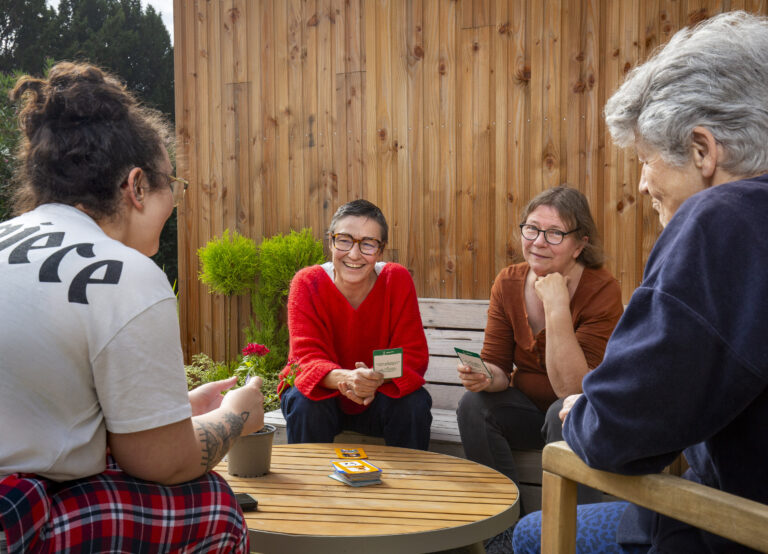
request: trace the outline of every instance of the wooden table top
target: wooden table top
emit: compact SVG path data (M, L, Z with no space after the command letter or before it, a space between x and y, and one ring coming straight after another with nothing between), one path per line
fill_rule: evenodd
M256 478L242 478L228 475L225 460L216 468L236 492L249 492L259 500L258 511L245 513L250 534L252 550L265 553L334 552L352 552L356 553L395 552L401 554L445 550L476 543L495 535L512 525L519 518L518 491L513 482L500 473L474 462L437 453L384 446L328 443L281 445L273 446L270 474ZM364 448L370 462L382 469L382 484L354 488L329 478L333 469L329 461L337 459L334 448Z

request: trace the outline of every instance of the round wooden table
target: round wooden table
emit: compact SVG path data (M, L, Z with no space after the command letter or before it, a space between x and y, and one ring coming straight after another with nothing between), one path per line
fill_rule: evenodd
M518 489L511 480L492 469L467 460L431 452L375 445L334 444L301 444L273 446L270 474L257 478L242 478L228 475L225 460L216 468L236 492L248 492L258 499L258 511L245 513L253 551L263 553L392 553L403 554L441 551L478 543L499 533L513 524L518 518ZM330 461L338 458L333 448L351 448L362 447L368 455L368 461L382 469L382 484L355 488L327 477L333 471Z

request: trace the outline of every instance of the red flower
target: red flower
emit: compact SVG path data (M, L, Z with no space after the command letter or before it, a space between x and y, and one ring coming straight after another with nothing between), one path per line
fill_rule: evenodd
M258 356L263 356L270 352L270 350L264 346L260 344L254 343L249 343L242 351L243 356L255 355Z

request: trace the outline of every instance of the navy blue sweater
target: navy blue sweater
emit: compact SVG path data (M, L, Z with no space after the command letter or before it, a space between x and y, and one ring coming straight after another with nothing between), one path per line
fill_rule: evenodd
M571 447L590 467L626 474L657 473L683 451L691 467L685 478L768 504L768 175L757 178L720 185L696 194L684 202L657 241L646 266L644 278L609 341L603 362L583 380L584 395L574 406L564 424L564 437ZM653 533L654 546L661 551L737 551L736 545L678 523L656 515Z

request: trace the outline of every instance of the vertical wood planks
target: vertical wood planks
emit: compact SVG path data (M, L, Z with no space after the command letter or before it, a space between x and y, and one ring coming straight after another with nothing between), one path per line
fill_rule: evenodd
M425 216L428 184L425 180L425 170L427 163L425 157L425 138L434 122L430 123L425 112L424 92L425 70L424 13L423 0L406 0L404 12L407 16L404 28L405 34L405 65L406 79L404 93L407 105L407 110L398 125L407 129L407 144L398 145L398 164L404 167L398 172L404 180L398 183L398 205L407 207L407 210L397 210L407 217L399 226L403 239L403 247L408 256L401 258L401 263L413 272L417 267L426 269ZM425 281L429 277L425 274Z
M348 53L346 39L347 14L344 0L331 0L331 42L333 46L331 79L335 87L333 101L335 116L332 121L333 135L333 159L335 174L334 190L327 200L328 205L323 208L328 212L325 218L326 226L338 205L338 198L348 198L348 151L351 138L351 130L348 125L347 114L348 93L347 88L347 61Z
M459 81L459 59L457 53L461 28L459 21L457 2L439 3L439 61L438 72L440 76L439 110L440 114L439 148L440 156L437 205L440 211L436 223L440 232L440 297L457 297L458 236L458 226L457 207L459 194L458 175L458 144L459 122L457 102L457 85Z
M621 275L617 265L618 249L622 246L618 244L618 221L615 208L616 204L615 188L619 179L618 154L619 149L606 137L604 149L603 168L603 204L592 207L603 214L603 237L607 253L611 253L607 266L616 278L620 279ZM603 82L607 97L614 93L620 83L620 56L621 52L620 3L607 2L602 12L604 19L604 29L602 34L606 39L605 49L603 49L601 62Z
M347 178L347 191L346 196L342 196L341 191L337 205L342 203L342 199L349 200L363 196L363 186L366 176L366 144L367 140L363 123L363 96L364 80L367 76L367 71L363 71L365 66L363 40L363 7L361 2L351 2L346 5L345 29L346 65L346 76L345 80L346 100Z
M275 117L276 121L275 138L276 153L275 160L276 165L275 198L277 214L277 227L274 232L288 232L292 224L292 214L305 193L303 177L296 174L303 168L296 163L296 158L301 156L302 130L300 118L301 112L295 113L293 106L301 107L301 61L300 57L301 13L300 0L291 0L286 2L274 0L274 40L275 62L273 75L268 76L275 84Z
M510 29L509 59L510 63L507 81L508 104L507 109L507 123L509 138L509 149L507 171L509 178L507 195L510 203L511 218L510 233L508 237L512 251L512 261L521 261L520 236L517 226L520 222L520 215L523 206L531 197L529 186L532 168L531 154L533 150L530 133L531 128L530 113L532 102L531 85L531 63L530 50L527 46L530 34L526 16L526 6L522 3L511 0L509 7Z
M618 263L617 272L614 274L621 284L623 296L630 296L639 281L637 267L634 262L635 255L640 245L637 227L640 222L637 217L636 184L638 179L636 154L633 149L619 149L618 156L619 182L615 183L615 199L614 209L617 215L617 236L618 242L616 252ZM619 81L623 82L629 70L637 64L639 56L640 9L638 4L628 4L623 7L621 15L621 35L623 39L619 61Z
M366 197L382 208L392 228L392 241L384 257L405 264L412 272L419 296L487 299L494 276L507 264L520 260L519 215L523 205L543 189L566 181L586 194L605 243L609 269L620 279L625 303L642 278L642 269L661 228L648 200L638 194L639 165L633 152L613 146L601 115L605 103L621 83L629 69L680 28L732 8L767 13L766 0L304 0L174 0L178 172L192 183L179 210L179 296L182 339L185 358L202 351L219 360L236 355L246 337L237 334L250 320L250 302L242 297L228 317L224 301L199 283L197 249L230 228L256 240L308 226L319 239L338 205L355 198Z
M237 224L235 205L237 189L234 184L238 181L237 168L237 128L235 103L236 89L234 50L235 44L235 29L239 15L235 13L233 0L228 0L220 3L219 16L222 51L220 66L222 83L221 116L220 130L222 134L221 177L217 199L221 206L216 210L221 212L220 221L218 217L214 236L220 236L226 228L232 232L241 230ZM215 309L221 309L223 313L219 314L220 330L224 336L224 350L223 359L231 360L237 350L239 333L228 332L239 328L238 311L240 299L238 297L230 298L221 298L221 305L215 303Z
M363 113L362 128L364 152L363 157L364 170L363 174L364 178L360 189L362 197L374 202L378 202L378 153L379 131L377 119L377 102L378 74L384 70L378 67L377 44L377 30L380 25L387 25L377 21L377 0L364 0L362 14L362 44L364 51L362 58L363 72L362 94L363 102Z
M489 265L490 272L487 285L489 291L496 274L509 263L507 258L510 226L513 215L510 210L511 204L508 200L508 167L507 160L510 154L508 115L509 81L508 72L510 68L509 57L509 47L511 32L511 26L508 2L497 1L492 19L496 24L490 28L490 64L492 75L490 86L493 96L490 136L490 185L489 196L490 206L489 210L493 215L491 232L492 240L488 243L490 256Z
M191 189L186 193L184 202L177 208L178 261L179 273L178 286L180 327L183 352L186 359L198 348L200 319L199 302L201 288L196 272L188 270L197 263L197 234L199 195L199 175L197 159L198 139L195 110L198 87L196 64L198 49L195 28L196 2L186 2L174 0L176 19L174 44L178 45L174 50L175 68L174 77L177 84L175 88L177 153L177 173L190 181Z
M542 50L543 56L542 79L542 97L543 101L542 110L544 117L542 125L542 190L562 184L561 177L561 167L563 163L561 147L562 116L561 111L565 112L565 106L561 105L560 98L562 57L561 32L561 0L546 0L542 2L544 10L543 17Z
M473 150L472 161L474 165L472 188L472 227L471 250L473 271L466 276L476 294L488 296L490 292L494 256L493 237L493 212L491 208L491 169L493 162L491 111L495 105L494 96L491 91L496 82L491 73L491 38L492 26L483 25L475 28L473 71L474 77L472 136Z
M298 158L302 166L303 188L304 192L301 196L300 210L292 214L292 229L299 230L303 227L320 227L320 182L318 152L321 139L318 118L319 86L329 86L331 82L318 83L319 72L318 67L318 33L321 17L318 11L318 0L302 0L302 19L301 62L302 80L301 85L302 95L301 108L296 111L302 114L302 124L304 131L301 144L303 156Z
M318 17L316 49L317 69L316 79L317 93L317 144L316 155L317 195L316 206L309 212L314 216L309 220L315 236L319 236L323 229L329 222L334 210L337 199L337 172L335 160L336 156L334 139L337 134L337 129L335 124L336 102L335 61L334 48L337 44L334 40L335 19L331 0L317 0L316 12ZM302 221L301 226L306 226Z
M604 101L604 94L598 84L600 76L601 59L600 54L601 48L600 15L600 0L582 0L580 4L583 39L583 71L579 88L583 90L583 144L579 146L584 152L583 174L583 182L579 183L579 188L586 195L600 235L604 238L603 197L601 184L601 156L604 151L604 139L601 133L604 128L601 122L601 111Z
M408 251L408 244L412 219L411 212L414 208L408 201L410 197L409 186L420 187L418 183L412 183L410 179L410 155L412 145L411 141L420 136L417 120L420 116L420 108L416 114L409 103L409 89L413 87L410 69L411 61L409 21L412 21L411 0L399 0L389 3L390 7L388 14L390 36L388 57L391 61L391 73L387 83L390 89L387 115L390 130L388 139L379 146L388 148L386 155L391 156L390 194L385 195L382 207L390 229L390 242L386 253L395 261L408 267L408 259L404 256Z
M388 219L391 226L394 221L393 188L393 173L395 168L393 162L393 128L392 123L393 87L392 83L393 65L401 62L392 58L392 43L394 39L392 26L392 11L394 1L376 0L373 13L366 9L366 20L373 16L376 22L372 49L367 49L367 58L369 62L375 57L376 67L374 74L374 89L368 89L367 98L374 101L376 148L375 152L376 174L375 186L372 190L373 182L367 183L367 199L378 205ZM393 244L388 249L387 253L394 261L398 261L399 244Z
M473 140L473 96L475 89L474 73L476 37L475 28L460 28L458 38L457 95L458 145L456 196L456 222L457 226L456 249L457 293L461 299L472 294L474 277L473 240L474 213L472 196L474 179Z
M545 2L529 2L526 20L530 27L529 42L531 75L529 84L531 93L530 100L530 109L526 122L528 126L527 133L531 146L530 159L529 184L522 190L525 203L544 189L544 163L545 149L544 144L545 92L548 60L545 59L545 23L544 14Z
M275 27L274 23L275 17L274 2L270 0L259 3L259 18L261 29L261 46L259 50L261 54L260 74L254 84L260 86L261 98L261 104L250 109L260 109L262 114L261 121L262 127L260 133L254 137L254 141L260 141L262 145L262 162L260 172L263 190L262 194L263 204L261 212L264 218L264 235L268 236L277 232L280 227L278 223L277 170L277 126L276 85L274 77L276 64Z
M199 0L196 4L198 10L196 16L198 23L195 28L197 36L196 41L198 45L198 77L201 84L196 108L196 131L200 137L199 164L200 180L197 195L199 202L199 211L195 216L198 222L197 247L203 247L211 237L211 217L212 203L211 163L214 157L212 130L214 126L210 117L210 103L211 87L202 84L210 82L211 57L212 45L209 35L209 19L213 10L210 1ZM207 286L202 285L198 298L199 304L199 331L200 340L194 352L204 352L215 356L213 330L213 300ZM192 274L197 275L198 262L193 267Z
M424 271L424 297L439 297L441 293L441 273L442 259L440 254L441 232L445 225L441 217L440 192L440 140L442 124L440 114L440 85L443 68L440 53L440 4L428 1L420 2L422 13L421 49L423 62L421 73L422 82L421 96L413 94L413 102L421 101L424 127L423 138L420 145L423 162L420 166L421 170L421 199L412 196L412 203L416 205L421 204L421 231L415 231L411 233L409 248L421 249Z
M211 238L219 237L224 233L227 208L224 199L226 193L223 173L225 150L224 116L223 105L225 90L231 87L231 65L223 65L224 55L231 53L231 36L222 26L222 10L232 5L230 0L208 2L208 30L209 46L218 46L209 50L209 77L222 85L217 87L211 87L208 106L211 138L209 176L211 200L210 225L209 230ZM225 323L226 299L219 294L212 294L212 316L210 322L213 335L213 359L226 359L226 349L227 341L226 332L228 328ZM230 83L225 81L229 73Z

